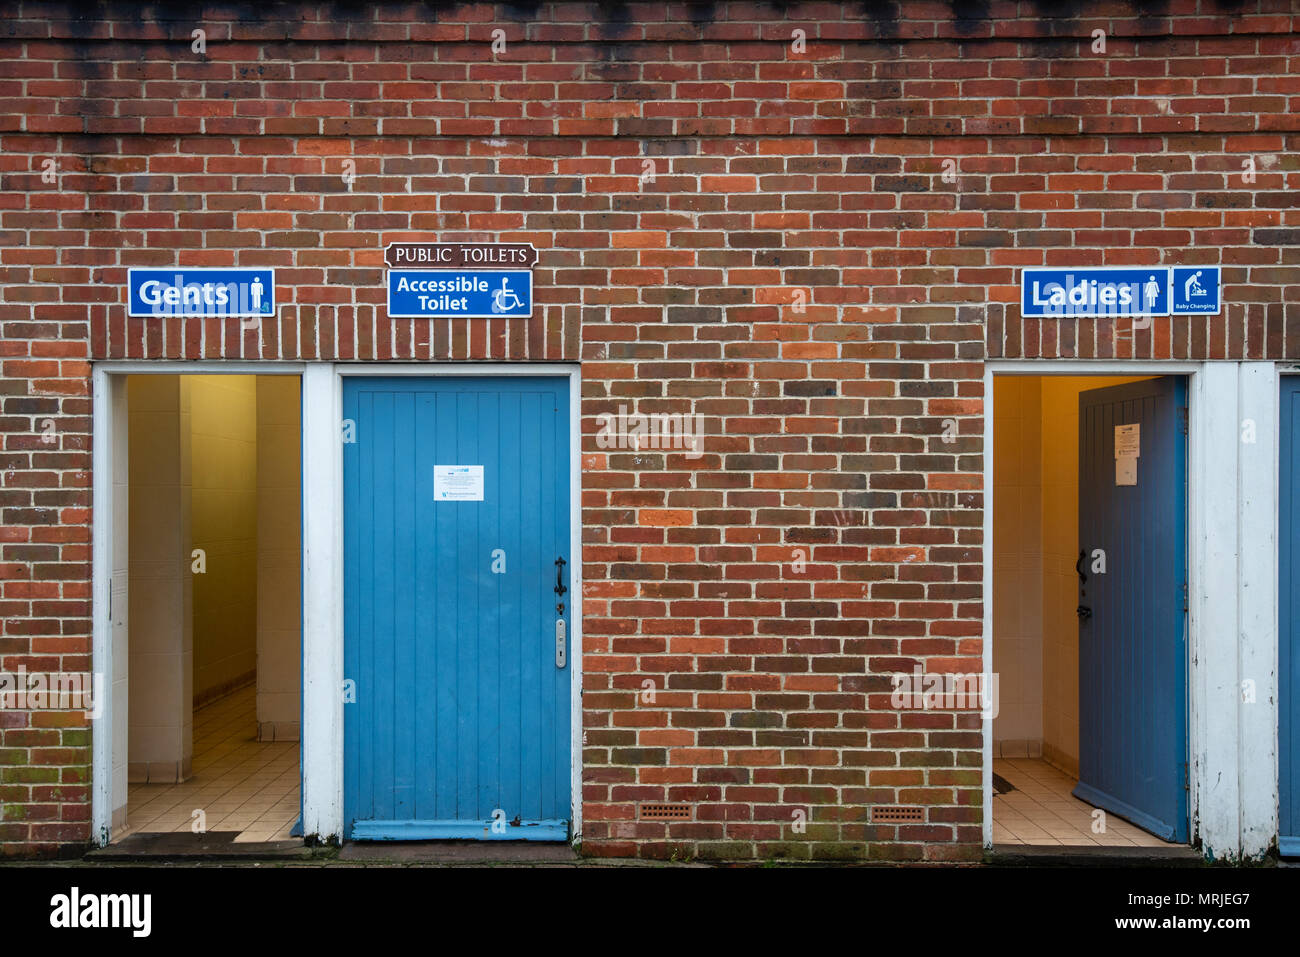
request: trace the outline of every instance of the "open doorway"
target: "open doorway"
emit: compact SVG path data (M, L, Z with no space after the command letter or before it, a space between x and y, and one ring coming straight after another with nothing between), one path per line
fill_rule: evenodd
M993 376L992 665L998 676L999 703L992 731L993 780L992 819L994 845L1163 847L1188 841L1186 671L1186 383L1181 377Z
M301 627L301 540L300 379L293 375L181 374L125 375L115 412L113 607L114 666L112 840L138 843L155 834L202 834L207 839L244 843L289 840L300 813Z

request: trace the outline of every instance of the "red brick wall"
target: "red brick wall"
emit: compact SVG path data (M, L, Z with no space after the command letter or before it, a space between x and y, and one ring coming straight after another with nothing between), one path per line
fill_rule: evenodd
M889 707L890 673L981 669L982 361L987 357L1300 357L1299 36L1286 2L1171 2L1149 17L1120 2L1092 6L1089 18L1049 17L1030 4L825 4L540 4L528 13L485 5L301 5L292 19L260 20L261 4L229 4L204 21L126 4L97 4L102 19L79 19L81 4L24 3L7 11L0 34L0 322L2 471L0 666L88 671L90 664L90 362L101 357L582 360L584 387L584 837L590 854L942 858L978 855L981 816L979 715L899 712ZM529 241L539 248L537 311L530 322L388 320L383 312L383 245L408 239ZM1226 314L1130 329L1098 321L1022 321L1016 305L1019 266L1223 262ZM0 850L36 854L88 839L89 731L78 715L0 711ZM125 319L127 266L276 266L280 320L247 330L231 322ZM705 457L599 450L596 417L619 406L705 415ZM689 802L692 822L638 822L638 802ZM924 805L923 824L871 824L868 811L877 804ZM57 421L57 443L40 441L45 418ZM202 27L207 53L191 51L191 31ZM659 688L652 703L637 700L647 678ZM1094 29L1106 30L1106 53L1092 52Z

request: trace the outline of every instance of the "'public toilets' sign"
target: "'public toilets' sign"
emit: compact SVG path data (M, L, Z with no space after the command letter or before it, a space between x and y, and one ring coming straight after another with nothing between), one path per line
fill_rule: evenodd
M537 252L531 244L419 243L395 243L386 247L388 315L392 318L522 318L531 316L533 299L532 267L537 260Z
M1133 268L1129 267L1025 268L1021 274L1022 315L1029 317L1147 317L1200 314L1218 315L1221 307L1220 267L1213 266Z
M385 248L385 263L392 268L420 269L533 268L538 258L537 250L530 244L483 243L394 243Z
M275 315L275 291L274 268L225 268L185 267L181 268L128 268L128 315L132 317L183 316L210 317L269 317Z

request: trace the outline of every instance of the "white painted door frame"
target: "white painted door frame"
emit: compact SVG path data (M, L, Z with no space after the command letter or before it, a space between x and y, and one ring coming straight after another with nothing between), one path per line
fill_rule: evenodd
M126 749L126 701L115 701L112 676L124 673L125 662L115 660L110 595L116 537L125 530L114 527L115 500L114 473L126 425L125 376L140 374L200 375L222 374L303 375L304 362L264 361L103 360L92 364L92 673L103 676L103 701L96 703L99 716L92 721L91 841L101 847L112 839L113 765L125 766L125 755L114 753ZM125 596L130 583L112 582L112 592Z
M984 420L984 566L983 667L992 673L994 375L1189 375L1188 498L1189 648L1188 683L1189 811L1192 839L1199 838L1206 856L1216 859L1259 858L1277 835L1277 484L1279 400L1278 371L1273 362L1094 360L990 360L985 363ZM992 719L984 719L983 843L992 848ZM1253 421L1255 442L1246 442L1246 420ZM1253 701L1247 701L1246 682L1253 682Z
M112 377L134 374L281 374L301 376L303 640L302 657L303 721L301 733L303 834L315 840L332 843L343 838L343 515L342 385L344 376L549 376L569 379L570 479L570 543L573 609L569 657L571 677L571 799L574 843L580 840L582 820L581 762L582 750L582 614L580 366L572 363L363 363L236 361L109 360L94 363L92 374L93 408L93 550L92 565L93 629L92 648L94 673L109 676L114 671L109 595L114 539L113 440L122 423L114 421ZM92 749L92 832L94 844L107 844L111 839L114 700L110 689L95 722Z

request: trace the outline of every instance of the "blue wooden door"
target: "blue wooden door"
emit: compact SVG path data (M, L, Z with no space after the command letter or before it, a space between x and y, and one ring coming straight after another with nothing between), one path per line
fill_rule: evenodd
M565 840L571 819L570 670L566 651L571 608L568 380L549 378L345 378L344 384L345 837L352 839L446 839ZM564 627L565 655L557 655L557 632Z
M1114 387L1084 391L1079 398L1079 716L1080 778L1075 796L1126 819L1167 841L1188 841L1186 674L1186 379L1163 377ZM1136 452L1136 463L1117 460L1116 446Z
M1279 494L1279 559L1280 567L1279 612L1279 849L1284 856L1300 856L1300 599L1300 504L1296 497L1300 489L1300 385L1300 376L1284 376L1281 380L1281 418Z

